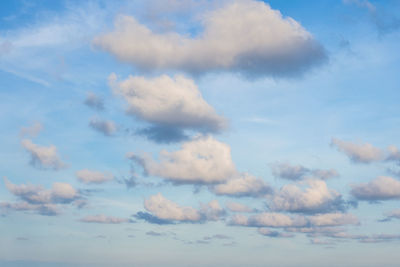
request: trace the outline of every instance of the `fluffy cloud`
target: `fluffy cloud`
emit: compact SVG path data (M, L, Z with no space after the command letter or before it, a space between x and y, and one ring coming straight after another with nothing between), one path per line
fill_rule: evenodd
M224 182L236 174L236 170L231 158L230 147L225 144L220 142L209 136L199 137L193 140L183 143L180 150L169 152L164 150L160 152L159 162L154 161L147 155L141 156L137 156L133 154L127 154L128 158L134 160L144 168L146 174L156 176L162 177L175 183L210 184Z
M226 211L222 208L217 200L213 200L206 204L202 204L201 207L200 211L199 211L203 219L203 220L216 221L218 220L226 214Z
M92 92L89 92L87 95L86 100L85 98L84 104L91 108L95 110L101 111L104 110L104 104L103 99Z
M46 189L41 186L26 184L17 185L12 183L4 176L4 182L9 192L18 197L20 201L15 203L1 203L1 207L13 210L31 210L43 215L55 215L59 213L58 206L60 204L68 204L77 202L79 205L80 193L69 184L65 183L53 183L52 188L50 189Z
M262 180L255 177L249 174L245 173L240 177L234 178L229 180L222 184L219 184L213 187L212 191L218 195L225 195L239 197L261 197L267 194L272 192L271 187Z
M363 183L350 186L352 187L351 194L356 198L360 200L375 201L379 200L400 199L400 181L393 178L384 176L381 176L367 183Z
M311 225L319 227L324 226L338 226L351 224L355 225L359 223L358 218L352 214L344 213L328 213L326 214L321 214L315 215L308 217L308 219Z
M384 159L384 153L381 149L377 148L372 145L368 143L362 144L357 144L340 140L341 139L333 138L330 145L336 146L338 150L346 154L353 162L360 163L370 163L376 161L380 161Z
M280 213L268 212L264 212L266 213L262 213L248 217L240 214L235 214L231 219L230 224L235 225L255 227L298 227L305 226L307 223L306 219L302 216L298 216L294 218L284 214Z
M130 221L128 219L110 216L102 215L104 214L100 214L98 215L90 215L80 219L81 222L92 223L112 224L118 224L128 222Z
M236 71L252 76L257 75L287 76L304 72L313 66L323 62L326 57L323 47L297 22L291 18L284 18L279 11L271 9L269 5L262 2L248 0L230 2L223 7L203 15L204 32L192 38L176 33L155 33L132 17L128 16L119 16L115 22L115 31L94 38L94 45L115 55L119 60L131 63L143 70L161 70L172 69L181 70L193 73L202 73L215 70Z
M235 202L229 202L225 204L228 209L229 210L233 212L252 212L255 210L243 204Z
M49 169L58 170L62 168L66 167L66 164L62 162L57 153L57 149L53 144L47 147L34 144L31 140L27 139L22 139L21 143L25 150L29 152L31 157L30 164L35 167L41 169Z
M343 201L341 196L338 192L329 189L324 181L310 179L294 184L289 184L284 186L270 198L270 208L277 211L301 212L308 213L314 213L334 211L334 210L343 209ZM304 189L299 186L305 186Z
M227 124L226 120L217 113L203 98L194 81L178 74L173 79L166 75L147 79L143 77L136 77L130 76L125 81L118 82L114 73L110 77L110 84L116 94L121 95L128 104L127 113L150 123L156 126L150 129L154 131L158 130L158 132L172 128L199 130L203 132L218 132L226 128ZM146 130L141 132L146 134ZM151 137L149 132L147 136ZM153 137L154 141L158 139Z
M167 199L159 193L156 195L151 196L145 200L144 205L145 209L150 212L155 216L160 219L165 220L185 222L196 222L201 220L201 214L195 209L191 207L182 207L175 203Z
M109 173L104 173L96 171L92 171L87 169L82 169L84 170L77 171L76 174L77 178L82 182L88 184L92 183L93 184L98 184L103 183L114 179L113 175Z
M101 133L106 136L112 136L117 130L117 128L114 122L113 121L103 120L96 118L92 118L89 123L89 126L93 129Z

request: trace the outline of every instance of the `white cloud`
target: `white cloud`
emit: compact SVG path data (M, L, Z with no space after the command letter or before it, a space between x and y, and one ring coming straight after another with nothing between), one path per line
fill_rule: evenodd
M226 211L222 208L217 200L213 200L206 204L202 204L200 211L199 211L203 218L203 220L207 220L216 221L218 220L225 215Z
M384 153L381 149L377 148L372 145L368 143L362 144L357 144L340 140L336 138L332 138L331 145L337 146L338 150L346 154L353 162L362 163L370 163L376 161L380 161L384 159Z
M58 170L62 168L66 167L66 164L62 162L57 153L57 149L53 144L47 147L34 144L31 140L27 139L23 139L21 142L22 146L30 153L31 158L30 162L32 166L41 169L49 169Z
M155 33L132 17L128 16L120 16L116 19L114 31L97 37L93 40L94 45L113 54L119 59L133 64L141 69L147 70L160 69L158 70L174 69L186 71L193 73L201 73L214 70L228 70L239 71L251 75L264 75L281 76L301 73L324 60L326 56L323 48L298 22L288 17L284 18L279 11L271 9L269 5L262 2L248 0L230 2L223 7L203 15L204 32L192 38L176 33Z
M341 196L338 192L329 189L324 181L312 179L307 180L294 184L289 184L284 186L270 198L270 205L273 210L296 212L303 212L307 213L324 212L340 209L342 208L342 200ZM304 189L299 186L305 186Z
M166 75L149 79L139 76L134 77L132 76L121 82L117 82L115 74L110 75L110 84L115 93L122 96L128 104L127 113L158 126L178 127L182 129L190 129L199 130L205 132L218 132L226 128L228 122L222 116L218 115L214 109L204 100L194 81L178 74L173 79Z
M208 184L224 182L237 173L231 157L231 151L228 145L218 141L210 136L203 136L187 142L183 143L180 150L169 152L164 150L160 152L158 163L146 155L140 157L133 154L128 154L127 156L141 165L142 165L146 173L150 175L162 177L175 183L189 183L196 184L201 183Z
M195 222L201 220L201 214L195 209L191 207L183 207L167 199L160 193L156 195L151 196L145 200L144 205L146 210L150 212L159 219L175 221L182 221Z
M109 173L103 173L98 171L94 171L86 169L82 169L84 170L77 171L76 174L77 178L82 182L88 184L98 184L106 182L114 179L113 175Z
M227 201L226 206L230 211L235 212L252 212L255 210L243 204L235 202L228 202Z
M307 222L304 216L298 216L294 218L284 214L280 213L268 212L264 212L266 213L262 213L248 217L240 214L235 214L232 218L230 224L235 225L247 226L254 227L295 227L306 226Z
M325 214L321 214L310 216L308 219L311 224L311 225L319 227L324 226L338 226L350 224L354 224L355 225L359 223L358 218L352 214L344 213L329 213Z
M355 185L351 185L352 188L351 193L353 196L360 200L367 200L372 201L377 200L400 199L400 182L392 177L381 176L367 183L363 183Z
M273 191L270 186L261 179L255 177L249 174L245 173L240 176L229 180L224 183L216 185L211 190L218 195L224 195L242 197L261 197Z
M93 223L112 224L118 224L128 222L130 221L128 219L110 216L102 215L104 214L100 214L98 215L90 215L80 219L80 221L88 223Z
M117 130L117 128L114 122L113 121L103 120L95 118L92 118L89 123L89 126L93 128L95 130L105 135L106 136L112 136Z

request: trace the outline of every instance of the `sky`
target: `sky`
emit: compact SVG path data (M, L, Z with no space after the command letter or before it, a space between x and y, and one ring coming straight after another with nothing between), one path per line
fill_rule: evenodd
M352 266L398 266L400 241L400 92L400 2L396 0L312 0L306 1L212 0L87 0L83 1L71 0L2 0L0 11L0 228L0 266L7 266Z

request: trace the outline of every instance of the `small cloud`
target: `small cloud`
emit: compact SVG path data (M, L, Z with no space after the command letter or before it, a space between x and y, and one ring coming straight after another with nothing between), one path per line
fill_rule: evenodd
M400 199L400 181L390 177L383 176L379 176L379 177L371 181L372 182L351 185L352 188L351 193L355 198L359 200L374 201L386 200L395 199Z
M92 92L88 92L86 99L85 98L84 104L93 109L98 111L102 111L105 109L104 104L104 103L103 99Z
M101 133L106 136L111 136L117 131L117 127L113 121L106 120L102 120L97 118L92 118L89 123L89 126L93 129Z
M31 140L27 139L22 139L21 143L25 150L29 153L31 157L30 164L34 167L40 169L48 170L50 169L55 170L59 170L66 167L67 165L61 161L60 157L58 156L57 149L54 145L47 146L41 146L34 144Z
M26 127L22 127L20 133L21 136L24 137L28 136L31 137L35 137L42 131L43 127L42 123L36 122L30 126Z
M80 219L81 222L90 223L112 224L116 224L125 223L129 222L129 219L116 217L103 215L104 214L99 214L97 215L90 215Z
M76 174L78 180L86 184L99 184L104 183L110 181L114 179L113 175L110 173L105 173L97 171L87 170L89 169L82 169L84 170L77 171Z

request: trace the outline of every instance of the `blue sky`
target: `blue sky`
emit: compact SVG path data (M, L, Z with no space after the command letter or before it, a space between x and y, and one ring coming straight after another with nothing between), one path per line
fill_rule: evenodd
M399 74L400 66L400 2L367 0L273 1L240 0L236 1L180 0L122 1L2 1L0 12L0 145L1 149L0 224L3 230L0 245L0 266L398 266L400 259L397 252L400 244L400 142Z

